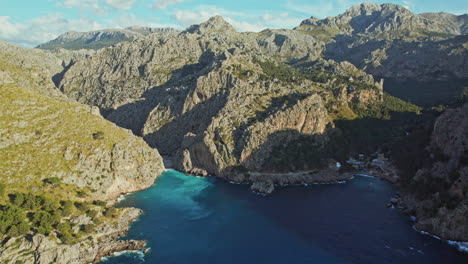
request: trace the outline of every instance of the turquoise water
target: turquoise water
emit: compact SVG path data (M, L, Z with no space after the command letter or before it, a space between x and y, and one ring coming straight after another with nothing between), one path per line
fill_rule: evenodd
M464 255L442 242L414 231L409 217L396 209L389 209L385 206L394 193L393 189L388 183L372 178L359 177L349 183L332 185L315 185L308 187L294 187L280 188L272 195L264 197L252 194L247 186L230 184L214 178L196 178L173 171L169 171L159 178L155 186L148 190L129 195L120 205L138 207L146 212L132 226L126 238L147 240L151 249L149 255L125 254L108 259L102 262L106 264L124 264L159 263L163 264L232 263L337 263L425 263L468 263L468 255Z

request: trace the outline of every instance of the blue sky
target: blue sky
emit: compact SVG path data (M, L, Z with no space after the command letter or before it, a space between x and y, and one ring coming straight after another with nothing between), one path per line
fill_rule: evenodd
M223 15L238 31L259 31L265 28L292 28L296 26L303 20L312 16L321 18L342 13L348 8L365 0L279 0L275 1L267 0L27 0L0 0L0 39L25 47L33 47L54 38L67 31L88 31L109 28L122 28L135 25L157 27L172 27L183 29L190 25L202 22L214 15ZM402 5L416 13L431 12L448 12L456 14L468 13L468 4L466 0L435 1L431 0L367 0L367 2L384 3L390 2Z

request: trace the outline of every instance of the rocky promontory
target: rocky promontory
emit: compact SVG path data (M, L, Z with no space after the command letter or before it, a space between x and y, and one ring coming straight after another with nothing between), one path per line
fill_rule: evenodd
M63 66L55 55L38 50L24 50L5 43L0 43L0 136L0 222L0 263L97 263L103 257L121 250L139 250L145 247L145 241L116 241L128 231L129 226L142 212L135 208L117 209L112 206L114 200L122 194L149 188L164 170L163 161L157 150L150 147L142 139L135 136L131 131L120 128L102 117L98 108L80 104L68 98L53 86L52 76L60 71Z
M425 151L421 151L419 158L414 158L415 163L422 164L414 169L415 173L406 176L410 178L404 178L402 184L403 202L408 212L416 217L416 229L428 232L444 239L456 241L468 241L468 231L465 226L468 216L468 105L463 107L448 110L439 117L436 121Z

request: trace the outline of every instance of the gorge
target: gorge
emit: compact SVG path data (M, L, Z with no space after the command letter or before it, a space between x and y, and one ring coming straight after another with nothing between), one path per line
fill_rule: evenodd
M315 223L334 235L350 232L342 246L357 250L347 259L327 245L325 252L313 251L325 261L336 263L368 263L398 255L401 264L411 258L418 263L432 259L441 263L447 258L461 264L467 257L443 244L408 232L412 224L398 211L385 208L385 203L394 198L393 204L415 218L415 228L449 241L468 242L468 91L468 16L439 13L415 14L400 5L363 3L335 17L306 19L294 29L267 29L260 32L239 32L221 16L215 16L203 23L181 30L136 27L79 33L67 33L34 49L24 49L0 41L0 167L2 171L0 189L0 263L95 263L117 251L145 249L147 239L152 251L159 252L158 244L171 239L171 233L155 231L156 238L138 234L151 227L150 218L162 226L177 220L195 241L194 224L206 225L247 212L240 220L248 232L259 231L267 239L279 224L278 235L303 249L295 260L293 250L284 256L299 263L311 259L305 249L327 238L325 234L308 227L307 221L314 222L314 213L323 218L330 214L340 218L329 225L319 220ZM356 230L334 229L341 224L358 224L363 221L370 228L362 234L372 242L372 231L392 227L388 234L380 233L376 236L402 232L388 249L384 243L369 251L350 246L359 236ZM218 256L189 252L179 259L173 254L156 253L162 263L186 263L193 257L222 261ZM392 182L397 190L376 179L356 179L345 184L304 188L285 186L343 182L360 173L366 173ZM184 218L203 204L221 215L196 215L190 220L177 218L178 198L182 202ZM343 216L325 206L327 192L334 198L332 207L342 204L349 196L357 198ZM380 212L381 225L352 214L352 212ZM249 185L253 191L271 196L258 197L246 192L246 186L230 186L227 182ZM217 226L227 236L233 235L233 222ZM143 211L132 207L143 208L145 213L131 229L127 240L119 240ZM295 216L289 222L274 210L275 206ZM161 155L170 160L177 171L166 171ZM115 204L118 196L137 191L121 204ZM208 233L200 243L206 245L217 241ZM368 256L385 247L391 255ZM142 263L128 260L108 259L109 263ZM254 261L246 254L233 261ZM261 253L253 257L278 259ZM234 213L220 208L232 205ZM160 209L169 215L157 218ZM246 237L238 236L238 243L245 243ZM420 246L403 243L404 238ZM180 229L175 238L184 239ZM249 218L253 221L250 231L247 227ZM348 222L339 222L345 217L350 217ZM151 251L148 259L156 261ZM187 177L183 173L203 178ZM279 243L271 248L283 248Z

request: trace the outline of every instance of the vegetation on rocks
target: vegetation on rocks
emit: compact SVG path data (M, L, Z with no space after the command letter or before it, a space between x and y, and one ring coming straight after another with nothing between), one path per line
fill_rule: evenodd
M66 263L83 263L96 262L100 254L108 254L114 251L129 248L142 248L144 243L128 243L124 241L114 241L128 228L128 224L141 213L136 209L106 207L108 200L115 199L122 193L126 193L149 187L164 169L159 153L128 131L120 128L101 117L98 109L71 101L54 87L51 76L60 70L59 59L53 55L42 51L22 49L0 42L0 90L2 94L0 98L0 188L0 263L50 263L59 258ZM112 216L106 217L103 213L114 210ZM101 252L103 244L107 252Z

